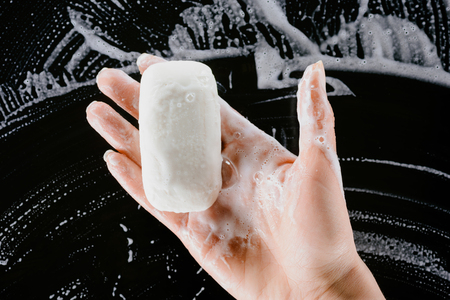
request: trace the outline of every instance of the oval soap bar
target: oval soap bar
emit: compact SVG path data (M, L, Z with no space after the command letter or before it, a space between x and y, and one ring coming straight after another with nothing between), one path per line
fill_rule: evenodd
M220 107L215 79L210 68L202 63L190 61L173 61L151 65L144 73L141 80L139 107L139 122L141 159L144 189L146 195L151 205L161 211L184 212L202 211L210 207L217 198L222 185L221 171L222 163L221 148Z

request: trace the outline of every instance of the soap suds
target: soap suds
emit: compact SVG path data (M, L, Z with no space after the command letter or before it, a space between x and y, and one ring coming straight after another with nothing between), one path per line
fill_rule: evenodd
M244 159L248 163L240 163L229 170L233 173L229 177L237 179L221 191L215 204L207 211L203 213L190 213L188 222L181 232L182 240L188 242L191 249L202 257L204 263L208 262L207 268L217 268L219 264L225 268L232 268L228 260L232 258L233 261L240 258L249 248L257 247L262 233L270 230L267 226L273 226L278 220L272 218L266 223L264 215L270 217L284 210L284 203L280 203L282 187L280 176L281 170L278 166L278 157L285 157L288 151L272 138L262 133L259 129L245 125L238 131L239 135L233 134L235 138L232 142L244 145L248 150ZM242 155L239 151L236 155ZM241 122L248 122L246 119ZM229 159L225 156L225 161ZM254 169L259 165L259 169Z
M424 166L417 165L405 163L395 162L396 161L383 160L367 158L361 158L360 161L362 162L366 162L380 164L388 165L410 169L429 173L434 175L441 176L447 179L450 179L450 174L441 171L436 169Z
M279 88L296 86L297 80L289 75L303 70L309 65L319 60L323 61L327 70L370 72L411 78L443 85L450 86L450 76L446 71L449 66L443 66L438 54L443 52L435 46L429 36L424 32L423 25L414 23L418 18L416 8L409 8L410 20L391 14L384 15L372 13L367 1L359 3L357 16L342 23L338 32L334 35L327 37L317 46L297 28L291 24L293 16L286 14L279 1L252 1L248 2L215 0L213 5L194 6L179 12L184 24L177 24L167 42L171 53L166 55L169 60L186 59L205 60L229 57L244 56L254 52L259 88ZM0 129L16 130L27 126L61 108L57 106L50 107L45 114L37 113L31 108L35 105L50 98L65 95L82 87L95 85L95 76L107 60L128 73L137 73L136 59L141 53L137 51L125 51L109 42L121 43L96 24L99 20L76 7L66 7L69 18L66 33L46 53L43 70L24 70L25 77L22 81L22 86L17 90L9 83L1 84ZM53 65L58 64L61 53L70 58L65 67L67 74L54 73ZM324 49L338 47L342 53L341 57L323 54ZM295 51L287 58L287 47L305 50L308 54L300 55ZM361 37L361 50L364 54L363 58L357 56L357 36ZM96 10L106 11L96 1L89 4ZM97 59L91 61L82 59L90 56L94 52L98 53ZM437 17L435 26L444 21ZM155 49L153 54L161 55L161 51ZM149 35L153 39L156 35L150 31ZM431 8L427 6L421 9L427 11ZM85 71L78 74L80 67ZM122 10L121 6L112 4ZM278 75L283 73L282 80ZM277 12L277 18L272 13Z
M411 198L406 197L397 195L391 193L380 191L370 189L351 187L344 187L345 192L346 191L353 192L357 192L371 194L383 197L388 197L406 201L413 203L418 204L425 206L450 214L450 210L445 209L441 207L428 203L415 200Z
M383 257L387 257L392 260L397 262L400 261L422 268L431 274L438 276L446 281L450 281L450 273L445 268L445 258L440 257L438 253L429 249L425 246L413 244L402 239L388 237L382 234L353 231L357 250L357 252L368 253Z

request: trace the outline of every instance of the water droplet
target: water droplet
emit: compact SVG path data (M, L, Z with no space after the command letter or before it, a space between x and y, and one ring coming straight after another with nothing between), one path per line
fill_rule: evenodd
M264 175L262 171L259 171L255 173L253 177L255 182L256 182L257 185L260 185L263 179Z
M237 181L239 177L238 171L234 165L228 158L224 157L223 156L222 167L222 189L225 189L230 187L234 185Z

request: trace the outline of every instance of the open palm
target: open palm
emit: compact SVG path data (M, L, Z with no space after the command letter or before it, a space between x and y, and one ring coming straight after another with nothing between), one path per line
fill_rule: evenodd
M298 113L301 126L300 139L300 153L298 158L282 147L277 141L254 126L221 99L222 155L224 159L222 168L223 186L216 202L207 211L188 213L174 213L158 211L147 201L143 190L138 130L105 103L95 102L87 108L87 118L92 127L100 133L118 152L107 151L105 158L110 172L130 195L143 207L176 234L197 261L221 286L238 299L274 299L363 298L368 299L383 298L373 277L357 254L345 202L336 150L333 113L325 93L325 75L321 62L307 68L299 86L298 101ZM99 89L134 117L138 119L139 83L119 70L105 69L100 72L97 80ZM142 55L138 62L141 73L153 63L164 63L163 59L148 55Z

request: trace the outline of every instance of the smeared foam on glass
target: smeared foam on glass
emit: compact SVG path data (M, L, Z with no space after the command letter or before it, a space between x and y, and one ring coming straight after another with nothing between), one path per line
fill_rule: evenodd
M132 51L128 52L124 51L102 39L106 34L92 24L88 15L68 7L67 11L72 28L65 35L43 59L43 70L39 72L35 70L23 70L25 78L21 85L15 93L11 93L12 87L1 84L0 89L0 101L4 101L6 109L0 109L0 129L11 127L12 131L22 128L52 113L50 109L22 115L22 111L50 98L65 95L80 88L97 84L95 78L84 80L78 78L85 72L90 72L98 60L86 59L95 52L98 57L102 55L122 62L122 70L128 73L135 73L139 70L134 62L141 53ZM70 58L64 66L65 75L55 74L53 63L59 59L63 52ZM82 36L82 43L75 43L78 47L71 45ZM77 73L81 67L81 75ZM21 121L26 119L31 121L27 122ZM20 125L15 125L20 121Z
M258 87L262 89L291 87L297 85L297 80L289 76L292 71L301 71L316 61L322 60L327 70L367 72L392 75L416 79L449 87L450 76L443 68L437 53L436 47L419 27L410 21L391 15L386 16L369 14L368 1L360 1L358 15L353 22L342 23L340 30L336 35L327 37L321 44L316 45L287 21L281 1L250 1L243 6L243 2L214 0L212 4L190 7L180 12L184 24L176 24L174 30L168 40L169 51L164 53L169 60L186 59L205 60L249 55L254 52L258 81ZM0 129L10 127L13 131L32 124L35 120L46 116L49 111L44 114L31 111L25 115L20 112L51 97L64 95L81 87L94 85L96 80L76 81L73 71L80 66L87 71L92 68L96 61L82 62L85 57L94 50L100 54L123 62L123 70L128 73L137 73L137 68L134 62L140 53L124 51L106 41L117 39L91 22L93 17L73 7L67 8L70 23L73 27L43 61L43 71L23 70L27 75L17 95L20 99L10 99L12 86L2 84L0 90L3 100L5 109L0 111ZM292 58L282 57L276 47L268 45L266 40L258 30L260 24L273 26L293 49L305 51L300 55L295 50ZM361 37L361 43L364 53L364 58L359 58L350 50L341 57L334 57L321 54L327 47L336 45L343 49L354 49L356 44L356 31ZM67 52L70 58L65 68L70 75L59 79L50 71L50 67L60 52ZM225 34L221 45L217 44L216 33L225 31L222 17L225 13L228 17L230 28L236 26L238 39L233 40ZM82 35L84 43L74 50L69 47L70 43ZM153 54L162 55L156 49ZM93 2L93 6L98 6L98 2Z
M242 26L248 23L256 32L258 21L271 25L284 35L294 50L292 58L281 57L279 49L269 45L262 34L258 34L256 43L234 47L229 42L221 49L215 49L210 46L214 43L214 39L217 29L222 27L219 16L224 13L239 16L240 6L236 1L225 3L215 0L213 5L205 5L201 8L191 8L180 14L188 28L192 29L196 38L203 41L205 47L200 50L197 41L193 41L186 28L178 24L169 40L169 45L175 59L189 59L206 60L214 58L244 56L254 52L258 79L258 89L294 87L298 80L289 76L292 71L302 71L309 65L321 59L328 70L377 73L411 78L450 87L450 74L444 71L435 46L425 33L410 21L392 15L386 16L368 14L368 1L361 1L358 14L354 22L343 23L337 35L329 37L319 45L314 44L300 31L288 22L279 1L253 1L247 4L246 13L248 17L247 23L243 23L243 19L236 18L236 25ZM342 49L350 49L341 57L334 57L322 54L327 47L337 45ZM356 49L356 33L361 35L364 58L359 58L352 49ZM201 18L194 19L195 12L201 12Z
M362 1L360 5L358 16L354 22L342 25L338 35L330 37L317 48L308 46L308 55L300 55L294 51L294 59L282 59L277 51L260 42L256 48L255 59L257 66L259 88L280 88L292 86L297 82L288 76L293 70L301 70L318 60L322 60L327 70L353 71L387 74L411 78L434 83L450 87L450 74L444 71L436 50L435 46L421 29L407 20L395 16L365 15L368 10L368 1ZM281 4L276 1L254 1L265 14L266 20L284 33L299 31L282 18L271 18L269 12L275 11L280 12L281 8L275 8ZM328 45L338 45L342 48L356 48L356 32L364 37L362 42L365 58L360 60L355 54L337 58L322 54ZM310 42L301 35L288 34L291 43L301 49ZM284 74L283 79L279 80L275 78L279 74Z

